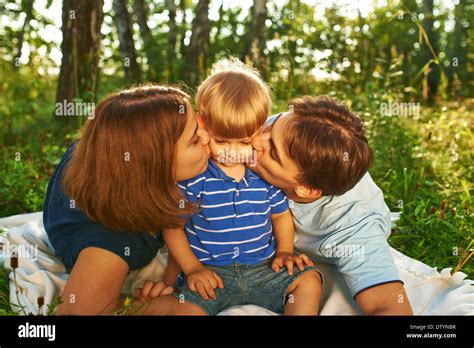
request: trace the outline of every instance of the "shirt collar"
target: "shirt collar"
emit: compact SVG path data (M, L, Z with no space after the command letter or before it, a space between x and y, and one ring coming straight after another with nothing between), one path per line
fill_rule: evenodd
M235 179L229 176L223 172L223 171L213 160L209 159L208 164L208 171L216 178L233 182L235 182ZM248 188L250 180L259 179L258 175L248 168L246 168L246 171L242 181Z

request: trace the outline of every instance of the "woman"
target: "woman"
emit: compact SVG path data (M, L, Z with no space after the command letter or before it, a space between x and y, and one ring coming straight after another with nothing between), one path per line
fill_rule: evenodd
M62 303L57 310L57 314L107 314L117 309L120 292L128 272L145 266L152 260L163 245L160 229L174 227L182 223L180 216L192 213L194 207L184 204L175 182L192 178L207 169L208 150L208 135L199 128L187 94L177 88L149 85L126 90L108 96L95 108L95 117L86 121L81 139L70 146L49 182L43 217L45 228L57 255L61 256L70 274L62 295ZM162 294L172 293L172 288L161 286Z

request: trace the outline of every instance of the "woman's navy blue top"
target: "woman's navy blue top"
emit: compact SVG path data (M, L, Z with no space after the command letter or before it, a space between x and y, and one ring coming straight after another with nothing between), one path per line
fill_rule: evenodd
M155 257L158 251L164 244L160 230L154 235L147 233L128 232L109 229L97 222L90 220L79 208L71 208L70 199L64 192L62 182L65 166L69 159L75 144L74 142L68 149L49 181L43 213L43 221L46 232L57 256L61 257L68 271L72 269L81 251L88 247L95 247L107 250L114 253L123 259L128 265L130 271L144 267Z

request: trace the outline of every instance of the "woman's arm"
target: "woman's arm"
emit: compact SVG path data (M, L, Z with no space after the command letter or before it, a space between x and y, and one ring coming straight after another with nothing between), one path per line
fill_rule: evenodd
M127 263L121 258L115 254L107 250L95 247L88 247L81 251L70 275L62 294L62 299L63 303L58 306L56 314L61 315L109 315L120 307L120 293L129 269Z

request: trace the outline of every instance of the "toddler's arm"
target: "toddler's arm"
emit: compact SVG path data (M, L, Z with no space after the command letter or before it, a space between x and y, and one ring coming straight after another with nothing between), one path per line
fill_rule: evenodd
M222 280L217 274L206 267L200 262L192 251L185 233L182 227L180 228L168 229L164 229L163 234L164 239L170 253L174 258L185 274L186 276L189 289L193 291L197 291L206 300L210 297L216 299L214 289L218 287L223 289L223 284Z
M289 274L293 274L293 265L296 264L300 270L304 270L304 264L310 266L314 266L313 262L304 254L294 255L294 226L292 214L288 208L286 211L278 214L272 214L271 216L273 227L273 231L276 242L276 256L272 263L272 268L275 272L279 272L282 267L286 267Z
M163 279L163 281L166 285L174 287L176 285L176 281L181 271L181 268L176 260L171 253L172 252L168 252L167 266L166 269Z

